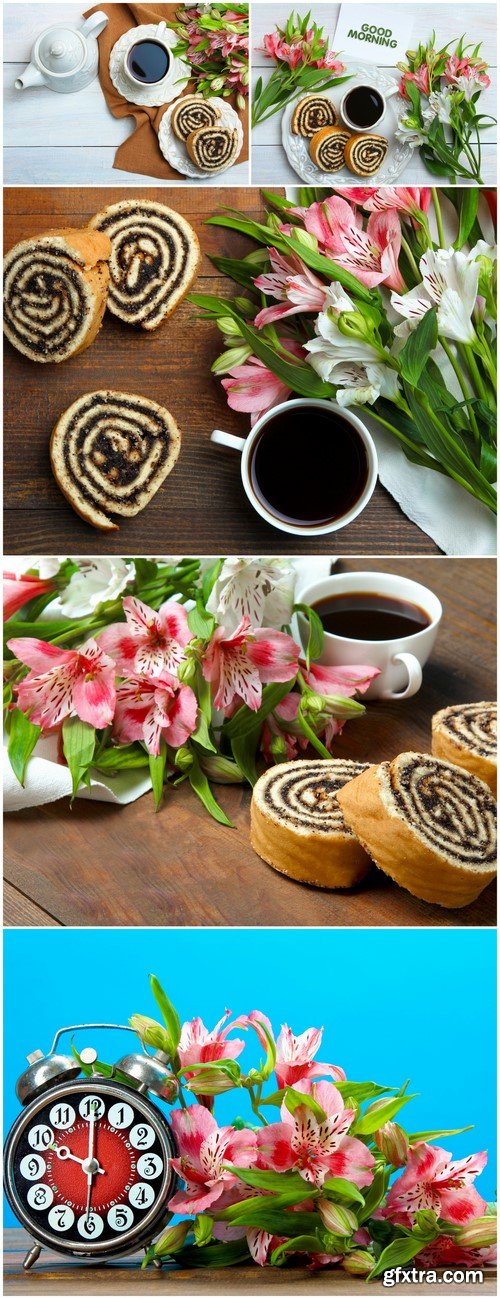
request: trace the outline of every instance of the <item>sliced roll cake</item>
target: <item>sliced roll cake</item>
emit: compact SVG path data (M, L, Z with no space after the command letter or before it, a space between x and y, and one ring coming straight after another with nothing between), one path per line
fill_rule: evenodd
M155 329L172 314L193 283L199 267L200 249L196 234L186 219L162 203L142 198L124 200L109 206L96 214L92 220L91 227L106 234L111 242L108 309L123 322L150 330Z
M346 128L338 126L331 127L327 126L315 133L310 142L309 150L311 158L315 164L324 172L334 172L339 170L344 166L346 146L350 138L350 133Z
M199 127L185 139L186 149L191 160L203 171L209 173L219 172L226 169L236 161L240 151L240 142L237 129L221 125Z
M221 115L219 107L200 95L188 95L179 101L175 106L171 115L170 123L176 137L184 142L196 130L205 126L214 126L218 121Z
M427 754L403 753L390 762L369 767L338 792L338 800L346 822L379 868L418 898L449 908L461 908L475 900L496 874L496 805L489 788L481 781L461 768Z
M293 133L306 138L311 138L323 128L337 126L337 113L331 100L325 95L306 95L299 99L294 109L291 120L291 128Z
M486 783L496 797L497 789L497 702L480 702L471 704L455 705L444 709L435 714L432 720L432 753L466 769Z
M349 888L361 880L370 866L369 858L344 820L337 796L344 785L366 769L365 765L346 760L316 760L301 760L280 764L267 770L259 779L254 787L251 808L251 842L255 852L278 871L304 883L324 888Z
M106 305L109 276L110 239L98 230L59 229L23 241L10 250L4 260L4 333L14 347L30 360L42 363L59 363L81 352L93 342L101 325Z
M175 420L168 411L150 399L126 393L104 390L90 393L78 398L61 416L52 432L50 450L52 470L59 487L77 513L86 521L102 531L116 530L118 525L110 516L132 517L145 508L172 469L180 452L181 436Z
M388 142L386 138L379 135L367 133L351 135L345 147L345 162L350 171L357 175L364 176L371 176L379 170L387 154Z

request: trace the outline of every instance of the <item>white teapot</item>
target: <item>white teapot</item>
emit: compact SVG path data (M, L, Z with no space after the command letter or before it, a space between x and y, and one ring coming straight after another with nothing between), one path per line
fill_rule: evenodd
M70 23L54 25L44 30L37 38L31 54L32 61L14 84L17 90L44 85L59 93L72 93L81 90L91 83L97 75L98 63L98 50L97 37L104 29L108 21L107 15L101 11L93 14L79 27Z

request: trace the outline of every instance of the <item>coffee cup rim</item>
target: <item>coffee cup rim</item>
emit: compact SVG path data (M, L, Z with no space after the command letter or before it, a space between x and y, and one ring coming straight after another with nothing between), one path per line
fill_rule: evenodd
M400 637L396 636L381 639L377 639L377 645L386 646L399 641L415 641L438 626L443 614L443 607L439 598L431 588L411 578L394 573L384 573L380 571L364 570L358 570L353 573L332 574L327 577L300 588L296 598L298 602L305 603L314 608L314 592L316 588L323 588L327 583L360 578L367 579L380 578L394 580L395 585L399 581L427 594L435 604L435 613L431 614L429 608L424 609L431 618L429 624L420 630ZM363 639L341 635L328 631L324 628L324 637L340 643L346 642L350 644L364 646L372 643L369 638ZM299 610L298 619L302 616Z
M346 89L342 97L340 104L340 112L346 124L359 132L367 133L377 127L383 119L386 111L386 99L382 90L371 83L366 81ZM355 90L365 88L374 90L380 96L382 103L382 107L380 115L370 127L366 128L360 127L348 113L345 108L345 104L349 94Z
M129 46L126 52L125 61L127 74L136 85L141 87L154 86L160 85L165 79L169 71L172 55L171 49L161 36L155 35L149 36L138 36ZM168 62L167 68L164 74L153 82L145 82L136 77L130 67L130 58L134 49L140 44L145 42L154 43L162 47L167 55Z
M302 398L298 397L278 404L261 415L246 438L241 457L241 475L246 494L250 502L264 520L279 530L297 536L315 536L326 535L338 531L347 526L359 516L369 503L376 485L378 476L378 458L375 444L371 434L360 418L349 409L343 409L336 402L318 398ZM282 411L301 406L312 406L336 412L347 420L359 433L366 451L368 463L368 473L366 485L356 504L339 519L334 522L315 526L288 524L278 518L260 502L253 489L248 468L250 456L257 437L268 422Z

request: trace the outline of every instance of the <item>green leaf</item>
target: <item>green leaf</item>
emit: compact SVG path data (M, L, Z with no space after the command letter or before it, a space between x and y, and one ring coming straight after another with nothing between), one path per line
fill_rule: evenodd
M279 1266L285 1259L287 1254L293 1252L298 1252L307 1254L314 1253L321 1253L325 1252L325 1248L324 1244L316 1234L299 1235L288 1240L278 1246L271 1255L270 1262L272 1266Z
M364 1199L364 1207L358 1214L358 1220L360 1225L366 1222L370 1219L382 1202L385 1196L389 1182L390 1176L390 1169L383 1166L376 1168L372 1182L369 1187L365 1190Z
M198 1248L208 1244L212 1238L213 1222L212 1218L205 1214L198 1214L195 1219L193 1231L195 1241Z
M355 1082L347 1080L337 1081L336 1079L335 1084L336 1088L344 1099L350 1097L356 1102L360 1104L367 1100L377 1098L389 1092L394 1092L398 1089L392 1087L379 1085L373 1082Z
M160 746L160 753L157 755L148 754L149 762L149 767L153 791L155 811L160 807L163 795L165 769L167 757L167 748L165 743L162 739Z
M315 1228L320 1225L317 1215L311 1212L298 1210L290 1213L293 1204L300 1203L297 1192L289 1201L289 1209L281 1205L272 1197L266 1196L250 1197L217 1213L214 1205L214 1215L216 1219L247 1227L263 1228L272 1233L287 1236L297 1232L303 1233L314 1232ZM302 1200L307 1199L307 1185L306 1190L302 1189L301 1196Z
M457 192L459 199L459 228L458 233L453 245L455 249L460 250L469 238L475 223L477 215L480 191L474 186L461 187Z
M276 1192L279 1196L287 1194L301 1193L302 1198L304 1198L304 1180L299 1173L280 1173L270 1170L259 1170L247 1168L242 1168L228 1164L227 1168L243 1182L253 1188ZM306 1190L308 1198L310 1191L318 1194L321 1192L307 1186Z
M32 723L26 715L18 708L14 708L9 714L9 728L8 755L12 769L19 783L24 786L27 763L35 747L41 732L41 727Z
M99 751L93 758L92 767L98 771L112 774L117 771L122 770L145 768L149 766L149 756L138 741L128 745L112 747Z
M201 588L202 594L203 604L206 605L213 589L217 581L224 563L224 557L219 557L214 562L205 572L203 576Z
M324 629L320 618L313 608L305 604L299 603L294 605L294 612L300 612L306 617L309 626L308 641L306 651L306 658L307 668L309 669L312 661L319 659L323 649L324 639Z
M293 688L295 678L285 683L269 683L263 687L261 707L255 711L251 710L246 704L242 705L230 719L224 722L223 734L231 740L236 737L247 736L263 724L267 717Z
M172 1047L172 1056L176 1054L181 1035L181 1022L178 1014L173 1004L168 997L159 981L155 975L150 975L150 985L153 996L164 1020L169 1036Z
M185 1247L176 1253L175 1258L177 1263L186 1268L216 1268L234 1266L250 1261L250 1256L246 1240L242 1239L220 1243L211 1243L200 1248L195 1245Z
M365 1200L359 1189L351 1182L347 1179L340 1177L333 1177L325 1179L321 1189L321 1193L335 1200L345 1201L348 1203L356 1203L364 1206Z
M65 720L62 727L63 752L72 778L72 798L74 799L80 786L92 764L96 741L96 730L87 722L82 721L77 717L70 717Z
M469 1125L460 1129L438 1130L430 1130L408 1134L408 1139L411 1145L434 1140L440 1138L457 1135L473 1129L474 1125Z
M437 345L438 336L437 317L437 311L434 306L422 317L416 329L411 332L398 357L402 375L410 383L414 386L418 385L421 373L431 353Z
M284 1104L292 1115L301 1107L310 1110L319 1122L324 1122L326 1118L326 1114L324 1110L312 1096L300 1093L300 1091L290 1087L285 1088Z
M419 1234L412 1233L411 1235L394 1241L383 1250L375 1266L369 1276L368 1280L374 1279L386 1270L401 1266L412 1260L424 1247L428 1241ZM431 1239L435 1239L440 1233L437 1229Z
M218 822L234 829L233 825L217 802L213 794L207 778L202 771L199 762L198 757L193 752L193 762L188 771L188 778L192 788L212 817Z
M249 784L253 787L258 779L258 772L256 766L256 753L261 730L261 723L247 735L234 737L231 741L231 748L234 759Z
M216 624L215 618L204 609L200 601L188 614L188 624L190 629L194 636L207 641L212 635Z
M357 1120L352 1129L352 1133L358 1136L370 1135L379 1129L387 1122L393 1119L403 1106L416 1096L414 1095L408 1096L399 1096L380 1102L376 1102Z

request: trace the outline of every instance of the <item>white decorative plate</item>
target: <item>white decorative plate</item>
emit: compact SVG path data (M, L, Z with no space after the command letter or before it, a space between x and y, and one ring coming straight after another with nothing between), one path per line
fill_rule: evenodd
M161 40L170 48L170 63L166 75L162 80L151 85L133 86L126 74L124 68L126 57L131 46L139 40L155 39L159 24L145 24L131 28L118 39L110 53L109 68L111 80L117 91L129 102L147 107L159 107L177 99L183 92L191 74L190 65L183 59L171 53L178 41L176 33L168 28L161 33Z
M238 136L238 152L235 158L225 166L213 172L205 171L198 167L188 155L184 142L176 136L171 125L173 106L164 113L160 124L158 137L160 148L166 160L176 170L192 179L206 181L210 177L216 177L226 170L236 162L243 145L243 126L237 113L224 99L217 97L210 97L210 102L222 112L218 123L231 129L237 128Z
M381 167L371 176L363 177L353 173L345 166L335 172L325 172L316 166L310 156L308 139L292 133L291 120L297 99L305 96L305 91L284 108L282 119L282 142L288 161L304 183L311 186L348 184L353 185L392 185L402 173L412 156L413 151L409 145L398 141L395 135L400 115L406 105L400 94L394 94L386 100L385 116L375 132L386 137L388 141L388 151ZM326 92L327 96L333 103L340 119L340 103L345 92L359 84L369 83L386 95L396 85L394 78L373 65L354 64L349 66L350 80Z

